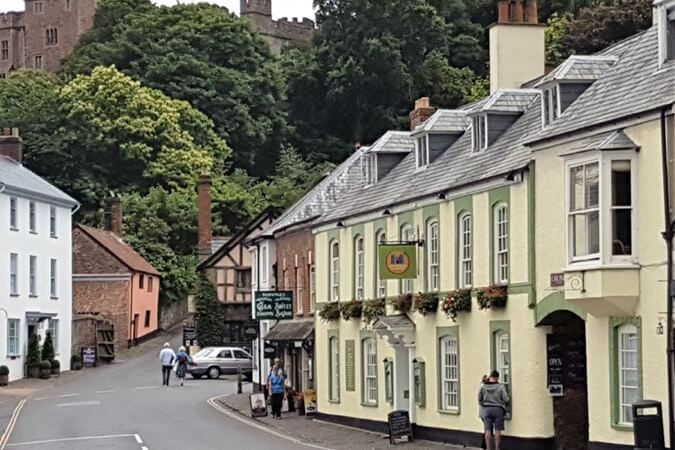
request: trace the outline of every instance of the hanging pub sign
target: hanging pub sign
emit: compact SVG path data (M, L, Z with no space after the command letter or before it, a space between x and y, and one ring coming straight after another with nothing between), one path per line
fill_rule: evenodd
M255 293L255 320L289 320L293 319L293 291L260 291Z
M379 271L380 279L384 280L393 279L399 280L404 279L415 279L417 276L417 263L416 259L417 253L417 249L416 244L412 243L398 244L388 244L384 243L379 245L378 250Z

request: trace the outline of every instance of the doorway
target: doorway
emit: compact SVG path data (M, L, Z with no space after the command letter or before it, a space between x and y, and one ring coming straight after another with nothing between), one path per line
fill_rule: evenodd
M547 317L542 325L551 325L553 334L548 335L547 344L547 356L549 360L549 387L551 376L551 359L561 366L558 375L553 375L556 381L562 381L562 390L558 386L553 390L552 395L554 418L555 446L556 450L586 450L588 443L588 398L586 352L586 337L584 320L569 311L558 311Z
M394 384L394 410L410 411L410 384L409 380L410 368L410 360L408 348L403 345L395 345L394 372Z

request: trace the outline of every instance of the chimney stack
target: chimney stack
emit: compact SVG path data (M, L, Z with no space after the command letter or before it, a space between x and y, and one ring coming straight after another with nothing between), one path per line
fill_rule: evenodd
M104 200L104 225L106 230L111 232L121 238L122 236L123 218L122 203L120 198L116 197L109 197Z
M422 97L415 102L415 106L413 111L409 114L410 124L410 128L412 132L417 126L423 123L427 120L436 112L436 108L431 107L429 97Z
M2 128L0 131L0 156L6 156L21 164L23 155L23 145L22 140L20 137L18 128Z
M211 203L212 199L211 190L211 178L207 175L203 175L199 177L198 192L198 249L200 256L207 256L211 254L212 230Z

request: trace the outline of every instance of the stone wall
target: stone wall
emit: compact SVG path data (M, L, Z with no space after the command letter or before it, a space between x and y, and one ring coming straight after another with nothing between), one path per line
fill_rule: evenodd
M160 309L159 326L161 330L167 330L185 320L188 316L188 305L187 300L185 301L179 302L166 306L160 304Z

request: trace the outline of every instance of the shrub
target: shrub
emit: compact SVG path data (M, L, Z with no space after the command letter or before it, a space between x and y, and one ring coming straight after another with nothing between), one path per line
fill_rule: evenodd
M459 312L462 311L471 311L471 289L461 289L450 293L443 301L440 308L445 312L446 316L450 318L455 322Z
M413 295L409 293L407 294L402 294L392 300L392 305L394 309L400 312L407 312L411 309L413 302Z
M38 337L36 334L30 336L28 348L27 352L26 363L28 367L35 367L40 365L41 357L40 347Z
M60 361L55 359L51 361L51 369L60 369Z
M370 300L363 302L362 315L366 321L370 322L378 317L385 314L385 298Z
M482 310L505 307L508 299L507 287L503 286L493 286L489 287L481 288L477 291L477 301L480 309Z
M416 311L423 315L437 311L439 300L438 295L431 293L419 293L415 298L414 305Z
M81 363L82 361L81 355L75 354L71 356L71 363Z
M338 302L330 302L325 304L324 304L319 312L319 317L325 322L338 320L340 316L340 306Z
M8 376L9 374L9 369L8 367L4 365L0 365L0 376Z
M349 302L345 302L340 305L340 311L344 320L356 319L360 319L362 317L363 307L363 302L354 299Z
M51 370L51 362L47 360L44 360L39 363L40 370Z
M41 356L42 360L52 361L55 357L55 351L52 337L50 331L47 331L45 339L42 348Z

